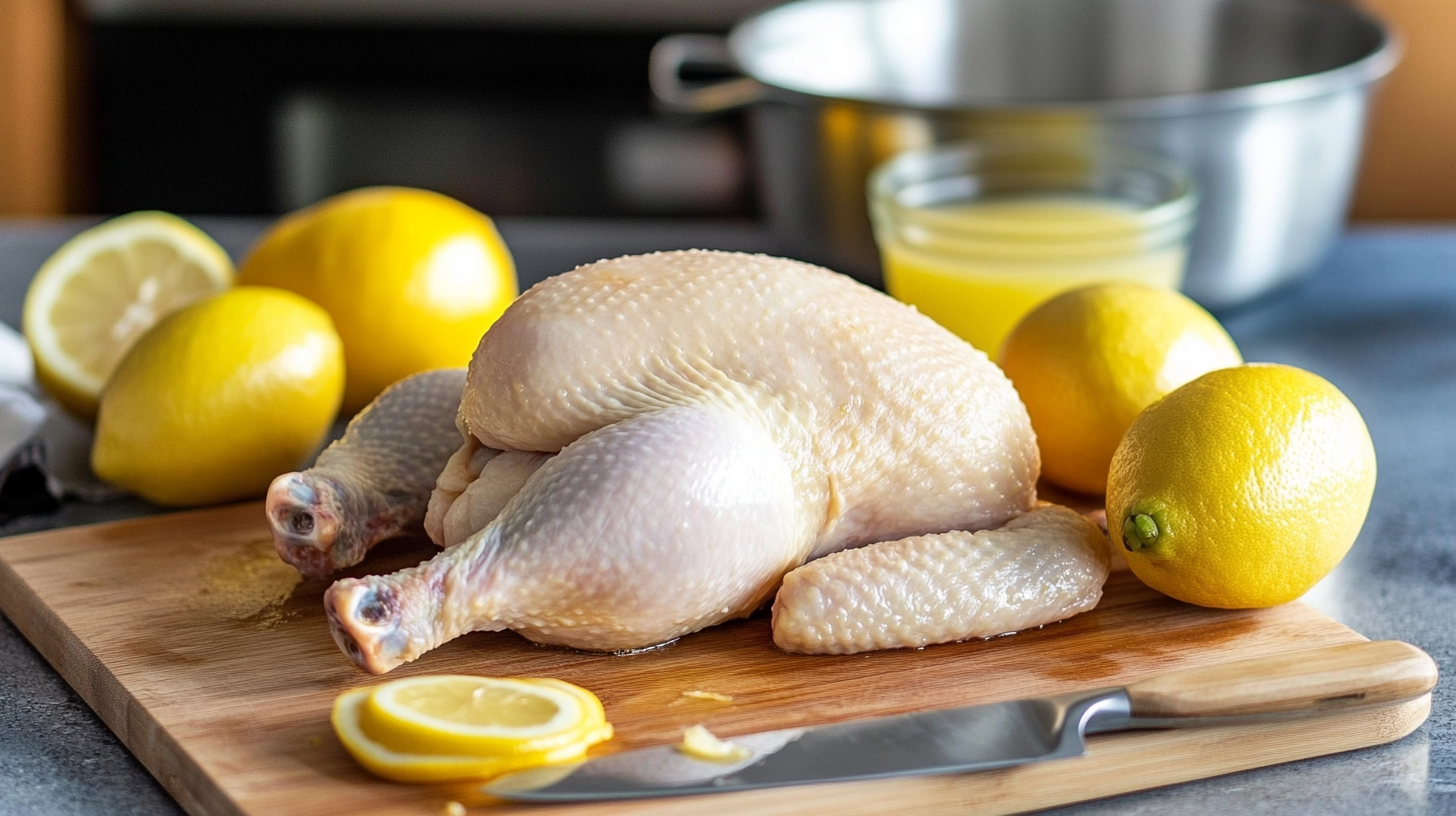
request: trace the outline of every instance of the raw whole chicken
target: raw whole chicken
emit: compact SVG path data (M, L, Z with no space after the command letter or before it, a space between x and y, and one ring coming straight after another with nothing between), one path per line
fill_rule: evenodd
M483 337L469 368L457 422L464 439L441 473L428 507L427 530L447 550L419 566L388 575L339 580L324 599L336 642L363 669L379 674L469 631L511 629L536 642L609 652L646 648L751 612L770 600L792 570L811 570L774 604L775 639L786 650L844 652L987 636L1059 620L1095 605L1107 574L1107 551L1095 526L1068 510L1034 507L1039 458L1027 414L1009 381L985 356L913 309L828 270L788 260L732 253L685 251L605 260L550 279L526 292ZM857 581L899 581L882 593ZM946 601L977 606L965 615L946 607ZM972 535L1011 523L1003 533Z

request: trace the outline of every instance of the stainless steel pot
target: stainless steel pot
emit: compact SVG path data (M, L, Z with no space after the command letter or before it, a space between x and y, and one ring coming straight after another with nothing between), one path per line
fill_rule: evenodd
M1315 0L800 0L745 19L725 38L677 34L660 41L651 60L651 83L660 101L675 110L708 112L749 104L764 205L781 238L805 256L878 285L879 267L866 213L865 181L873 166L904 149L975 137L1084 137L1118 142L1162 153L1190 170L1202 191L1184 291L1212 308L1241 303L1313 268L1341 229L1356 173L1371 87L1397 62L1397 46L1381 23L1348 6ZM690 85L682 76L693 65L734 72L734 78Z

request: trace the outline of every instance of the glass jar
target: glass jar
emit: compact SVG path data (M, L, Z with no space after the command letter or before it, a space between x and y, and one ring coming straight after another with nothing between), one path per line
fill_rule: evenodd
M979 141L945 145L901 154L878 168L869 179L870 212L888 291L994 357L1005 337L1026 312L1064 290L1104 281L1132 281L1176 289L1182 280L1196 208L1196 194L1188 174L1162 158L1111 145L1086 142L1011 142Z

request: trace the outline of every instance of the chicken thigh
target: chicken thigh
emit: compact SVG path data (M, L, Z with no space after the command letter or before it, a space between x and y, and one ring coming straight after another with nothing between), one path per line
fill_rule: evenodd
M753 611L772 597L787 572L836 551L916 536L996 528L1033 508L1039 459L1027 413L1005 375L981 353L909 307L828 270L788 260L723 252L685 251L605 260L550 279L526 292L483 337L470 366L457 421L467 437L440 477L426 523L437 540L466 537L425 564L390 575L338 581L324 597L335 639L360 667L379 674L469 631L511 629L537 642L606 651L642 649ZM1080 605L1047 595L1045 623L1095 603L1106 575L1106 552L1100 552L1101 574L1089 567ZM508 469L513 477L471 492L498 456L494 450L528 454ZM1025 545L1086 549L1085 530L1051 535ZM978 636L979 631L938 631L941 640ZM1026 587L1023 606L1036 606L1037 586ZM456 510L478 498L481 510ZM1018 614L1018 627L1036 617Z

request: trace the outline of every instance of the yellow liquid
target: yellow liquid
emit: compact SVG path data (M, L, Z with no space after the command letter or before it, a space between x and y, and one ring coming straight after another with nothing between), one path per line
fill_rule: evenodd
M1001 344L1020 319L1040 303L1065 290L1103 281L1132 281L1173 289L1181 283L1187 249L1182 243L1150 249L1145 235L1146 227L1133 206L1110 200L1067 196L984 201L928 210L927 215L952 230L994 229L995 240L963 236L946 238L942 232L920 231L917 245L908 245L894 236L880 239L887 291L995 358Z

